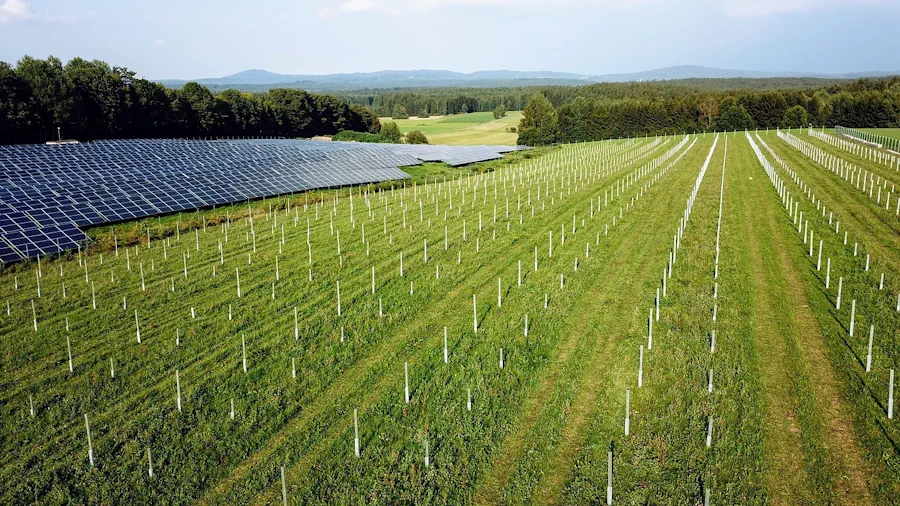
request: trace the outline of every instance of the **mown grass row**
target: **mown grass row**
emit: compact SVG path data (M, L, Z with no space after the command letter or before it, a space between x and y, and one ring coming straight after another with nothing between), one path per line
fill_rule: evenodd
M807 299L826 341L828 355L839 377L842 396L854 421L854 432L862 446L866 462L872 469L870 488L880 503L895 501L900 457L896 443L898 436L896 424L886 418L888 371L898 367L898 336L900 332L900 318L896 304L898 261L896 249L880 247L883 242L895 241L897 236L885 235L879 227L886 226L873 219L866 203L852 199L845 193L852 190L827 186L810 161L783 153L783 147L773 141L769 143L795 173L794 177L786 171L779 171L814 232L813 256L808 253L809 244L803 242L803 234L794 229L799 249L803 250L802 276L807 287ZM865 372L870 324L875 326L871 372ZM835 233L836 221L829 224L829 213L822 217L821 205L835 211L835 219L843 219L841 232ZM854 337L849 335L850 309L854 299L856 304ZM870 243L875 243L875 253L870 260L870 270L864 270ZM818 239L824 239L821 267L818 261ZM841 308L837 308L837 286L841 286ZM849 229L848 245L843 245L843 233ZM882 272L886 273L884 288L880 288ZM831 262L830 281L827 268L829 258ZM858 246L855 236L864 240ZM793 224L793 215L785 217ZM811 197L814 193L816 197L814 205Z
M592 397L606 382L616 361L612 360L611 349L618 345L612 323L621 320L620 308L626 307L635 296L635 289L643 279L652 276L653 263L647 261L653 249L646 246L649 237L654 244L665 241L658 233L659 224L676 206L691 176L691 169L701 155L703 142L699 147L690 146L691 154L683 159L679 156L670 162L675 173L657 188L658 180L650 181L640 195L654 195L653 200L641 204L652 207L643 211L638 229L633 232L619 254L609 256L610 262L604 266L604 274L579 306L586 309L574 316L566 338L574 352L556 357L552 375L541 379L542 387L524 405L515 431L506 435L502 452L492 464L491 474L480 486L476 500L484 505L501 501L507 504L553 500L559 495L559 484L547 482L546 478L564 476L568 467L569 452L563 450L567 443L567 430L576 425L583 416L582 411L595 405L596 399Z

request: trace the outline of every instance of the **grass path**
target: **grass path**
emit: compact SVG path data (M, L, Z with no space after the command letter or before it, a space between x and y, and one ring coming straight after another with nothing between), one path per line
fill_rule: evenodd
M756 323L755 334L758 341L764 388L766 463L770 498L774 504L871 504L866 478L866 468L837 388L837 380L823 349L824 339L816 321L806 302L806 290L798 271L804 260L793 233L784 220L777 200L761 170L751 164L739 164L735 175L746 180L740 206L741 219L735 220L742 228L752 267L753 319Z
M764 390L764 404L766 412L765 434L767 482L770 498L774 504L813 504L814 494L812 485L803 465L804 460L796 404L792 394L793 386L789 373L782 361L786 355L786 338L781 338L776 309L771 305L784 302L779 296L781 285L772 292L770 283L782 274L766 260L772 252L770 247L764 252L762 242L764 234L770 234L776 218L770 215L765 223L756 223L753 218L754 208L750 199L743 199L740 208L741 217L736 221L743 231L739 236L745 238L744 250L749 258L751 286L753 304L752 317L755 325L753 333L758 346ZM768 190L763 186L768 183L762 178L756 178L752 185L758 194Z
M582 311L569 329L564 352L556 356L537 390L522 407L516 430L507 435L489 473L475 495L475 504L515 503L525 500L540 503L554 497L564 482L572 455L578 448L572 444L571 432L579 433L600 396L605 398L606 385L616 378L616 368L609 366L621 341L621 333L631 331L630 326L641 326L642 316L632 315L629 326L622 323L622 315L631 312L642 294L643 280L653 278L659 267L649 260L662 256L657 250L666 248L668 241L657 233L667 217L668 213L652 213L647 220L648 209L644 208L639 227L632 232L609 258L616 259L605 267L611 269L588 291L579 303L580 307L593 306L597 311ZM693 173L689 168L704 151L702 144L675 169L681 171L674 181L664 181L664 188L657 188L652 201L636 204L659 209L676 209ZM551 483L546 482L547 478L556 479Z
M641 253L631 255L629 263L620 267L621 283L617 291L598 293L595 303L604 309L588 331L592 340L606 340L602 353L593 354L577 381L577 394L568 407L568 420L557 441L546 457L548 472L544 474L534 490L533 504L558 505L564 498L562 491L570 479L577 458L585 444L589 423L601 410L612 411L610 399L633 383L634 358L633 347L626 337L645 333L646 317L639 308L658 280L669 244L668 235L659 233L673 223L673 214L678 211L689 184L696 177L696 170L708 150L706 143L698 144L693 153L680 163L681 185L670 184L665 199L656 209L667 209L670 213L654 212L639 240L642 244L636 250Z
M615 343L615 335L608 332L627 307L633 307L637 293L609 289L612 285L625 289L636 286L631 283L623 288L620 281L642 279L650 275L647 259L653 248L639 247L660 225L662 213L654 213L654 219L640 221L640 228L632 229L608 258L616 260L603 265L604 273L598 282L582 296L576 307L603 307L602 312L582 311L570 327L564 343L540 380L538 388L521 407L521 414L514 431L507 435L490 470L474 497L474 504L498 504L502 502L503 493L516 470L516 464L533 442L533 432L543 432L544 428L536 427L537 422L547 417L546 408L559 393L560 381L578 384L579 397L599 395L597 383L601 375L597 373L597 363L609 358ZM585 421L583 410L594 404L576 399L567 408L567 428L571 423L580 426ZM589 348L592 353L584 357L575 355L580 365L576 370L586 372L576 378L564 377L574 352L582 348ZM667 209L681 198L670 187L667 195L656 198L666 200L662 207ZM550 466L555 473L560 469Z

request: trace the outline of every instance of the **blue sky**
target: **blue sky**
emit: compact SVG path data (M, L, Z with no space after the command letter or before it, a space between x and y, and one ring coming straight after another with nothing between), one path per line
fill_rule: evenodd
M900 70L900 0L328 0L151 0L0 0L0 60L14 62L26 54L38 57L55 55L65 60L78 56L123 65L150 79L216 77L255 67L283 73L323 73L432 68L469 72L487 69L552 70L591 74L630 72L681 64L692 64L739 69L841 73L874 70Z

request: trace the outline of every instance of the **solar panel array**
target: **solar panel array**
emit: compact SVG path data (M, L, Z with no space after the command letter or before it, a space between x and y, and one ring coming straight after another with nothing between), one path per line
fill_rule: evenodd
M21 145L0 147L0 262L9 263L30 257L73 249L89 239L80 228L314 189L362 184L409 178L399 167L416 165L424 161L444 161L454 166L498 158L511 147L462 146L456 147L279 140L190 141L185 140L118 140L66 145Z

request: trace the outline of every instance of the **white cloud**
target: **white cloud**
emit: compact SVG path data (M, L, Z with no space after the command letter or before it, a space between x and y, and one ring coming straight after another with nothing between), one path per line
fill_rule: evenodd
M397 15L408 14L426 14L441 10L447 10L463 8L474 10L482 8L505 7L520 9L540 9L569 10L587 5L599 6L613 10L622 11L628 11L645 7L676 3L683 0L341 0L336 7L325 7L319 11L320 17L329 17L342 14L365 13L377 13Z
M828 3L824 1L818 2L811 0L726 0L722 6L722 10L728 15L734 17L758 17L781 14L798 11L805 11L818 6Z
M28 4L25 0L3 0L3 2L0 6L0 24L5 23L28 19L33 17Z
M164 45L166 41L165 40L160 38L161 39L155 39L153 42L154 45L160 45L158 46Z
M431 13L442 9L496 7L510 6L520 9L532 8L549 9L571 9L592 5L621 11L666 6L673 6L686 9L706 8L723 14L730 17L758 17L798 12L820 10L837 6L852 8L859 5L890 4L893 0L340 0L336 7L327 7L319 11L321 18L344 14L361 13L382 13L395 15Z
M51 23L74 23L86 19L96 17L97 13L94 11L77 13L65 12L48 12L40 11L36 12L32 10L31 6L27 0L0 0L0 25L5 24L22 21L32 20Z
M851 9L858 7L870 5L891 5L892 0L722 0L720 10L730 17L760 17L799 12L807 12L818 11L832 8Z

